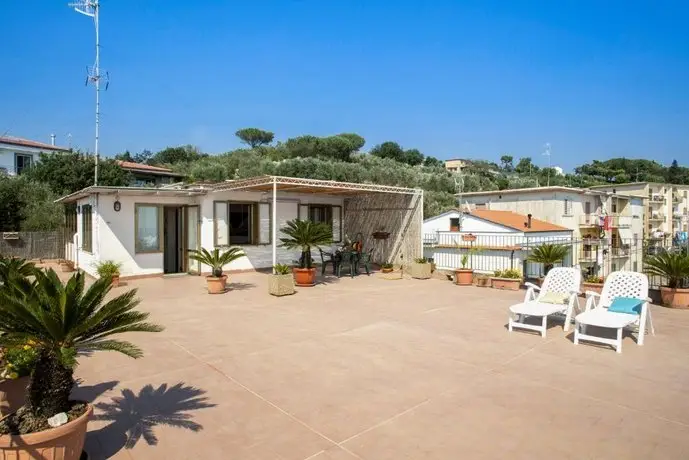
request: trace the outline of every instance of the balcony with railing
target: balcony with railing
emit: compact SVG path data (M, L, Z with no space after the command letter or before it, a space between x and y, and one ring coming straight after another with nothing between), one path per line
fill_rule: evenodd
M649 195L649 202L656 204L664 203L665 201L665 195L661 194L654 193Z
M587 214L580 216L580 227L596 227L604 225L604 219L607 217L609 224L612 228L630 228L632 224L632 216L626 215L613 215L603 216L595 214Z
M665 221L665 217L664 214L658 213L652 213L649 217L649 221Z

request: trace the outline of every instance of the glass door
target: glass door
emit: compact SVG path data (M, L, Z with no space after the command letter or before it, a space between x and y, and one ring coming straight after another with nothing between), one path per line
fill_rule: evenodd
M198 249L200 248L200 237L199 206L188 206L184 208L185 210L185 229L186 239L185 243L186 254L185 256L187 272L192 273L199 274L201 269L199 262L192 260L189 256L189 250Z

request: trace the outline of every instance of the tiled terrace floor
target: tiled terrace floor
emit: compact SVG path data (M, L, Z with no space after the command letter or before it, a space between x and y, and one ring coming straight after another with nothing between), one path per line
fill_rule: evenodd
M232 275L233 291L219 296L206 295L203 278L189 277L132 281L129 287L138 287L143 309L152 312L152 320L166 326L165 333L130 335L146 352L145 359L133 360L114 353L102 353L83 359L77 373L83 382L78 395L97 401L96 420L91 422L86 446L92 458L281 460L524 459L687 459L689 450L689 312L652 307L657 334L640 347L628 336L620 356L610 349L586 345L575 346L556 322L545 339L527 332L506 332L507 306L522 299L523 293L459 286L439 280L386 280L376 275L342 280L299 291L293 297L275 298L267 295L266 274Z

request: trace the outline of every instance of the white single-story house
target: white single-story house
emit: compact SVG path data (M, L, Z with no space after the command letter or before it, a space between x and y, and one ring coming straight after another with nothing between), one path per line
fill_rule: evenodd
M20 174L25 169L30 167L38 161L41 152L60 151L66 152L68 149L49 144L11 136L0 136L0 173L6 174L12 176Z
M332 225L334 244L341 243L346 237L363 241L365 251L373 251L374 262L399 262L422 256L423 190L372 184L363 184L274 176L263 176L210 184L196 184L156 188L91 186L57 200L66 205L68 236L66 243L66 257L89 274L96 276L96 265L107 259L121 264L121 277L137 277L179 273L209 273L209 269L189 259L187 250L202 248L210 249L240 246L247 255L225 267L228 272L269 268L278 263L290 264L299 258L299 251L290 251L280 247L281 228L289 221L295 219L308 219ZM314 249L313 258L320 263L320 253ZM387 238L380 238L380 233L388 233Z
M542 266L525 261L532 248L542 243L573 244L572 230L558 225L509 211L498 211L482 209L476 209L469 212L454 210L426 219L423 223L424 256L433 259L438 268L452 270L461 267L461 258L463 254L470 253L469 264L477 272L488 273L509 268L523 270L527 276L535 275L542 271ZM570 259L562 264L572 264Z

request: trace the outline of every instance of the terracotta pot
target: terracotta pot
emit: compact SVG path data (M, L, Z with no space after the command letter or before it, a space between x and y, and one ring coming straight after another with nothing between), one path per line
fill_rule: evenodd
M113 275L112 278L111 282L111 286L112 288L116 288L119 287L120 283L120 276L118 275Z
M430 263L419 263L413 262L410 267L410 273L412 278L419 279L427 279L431 278L432 274L431 269L432 268Z
M663 305L668 307L675 308L689 308L689 289L685 288L682 289L678 288L674 289L666 287L661 287L660 289L661 297Z
M473 269L456 269L455 272L455 284L460 285L467 286L473 284Z
M15 379L8 379L0 380L0 415L4 416L15 411L25 404L27 393L27 388L29 381L29 375Z
M271 275L269 283L269 294L276 296L281 296L290 295L295 293L294 280L293 274L289 274L277 275L278 274Z
M315 285L315 268L293 268L293 273L295 282L297 286L304 287L311 287Z
M207 286L209 294L220 294L226 292L226 284L227 276L223 275L221 277L207 276L206 278L207 282Z
M504 278L500 278L492 277L492 287L497 289L506 290L518 291L521 286L521 279Z
M481 287L491 287L491 278L489 277L477 277L475 282L476 286Z
M382 273L389 273L393 272L393 268L383 268L381 269Z
M600 294L602 293L603 285L602 283L601 283L582 282L582 293L585 298L586 294L586 291L591 291Z
M87 411L80 417L59 427L26 435L18 435L0 436L0 458L16 460L31 460L39 458L43 460L79 460L82 453L88 421L93 411L93 407L88 405Z

